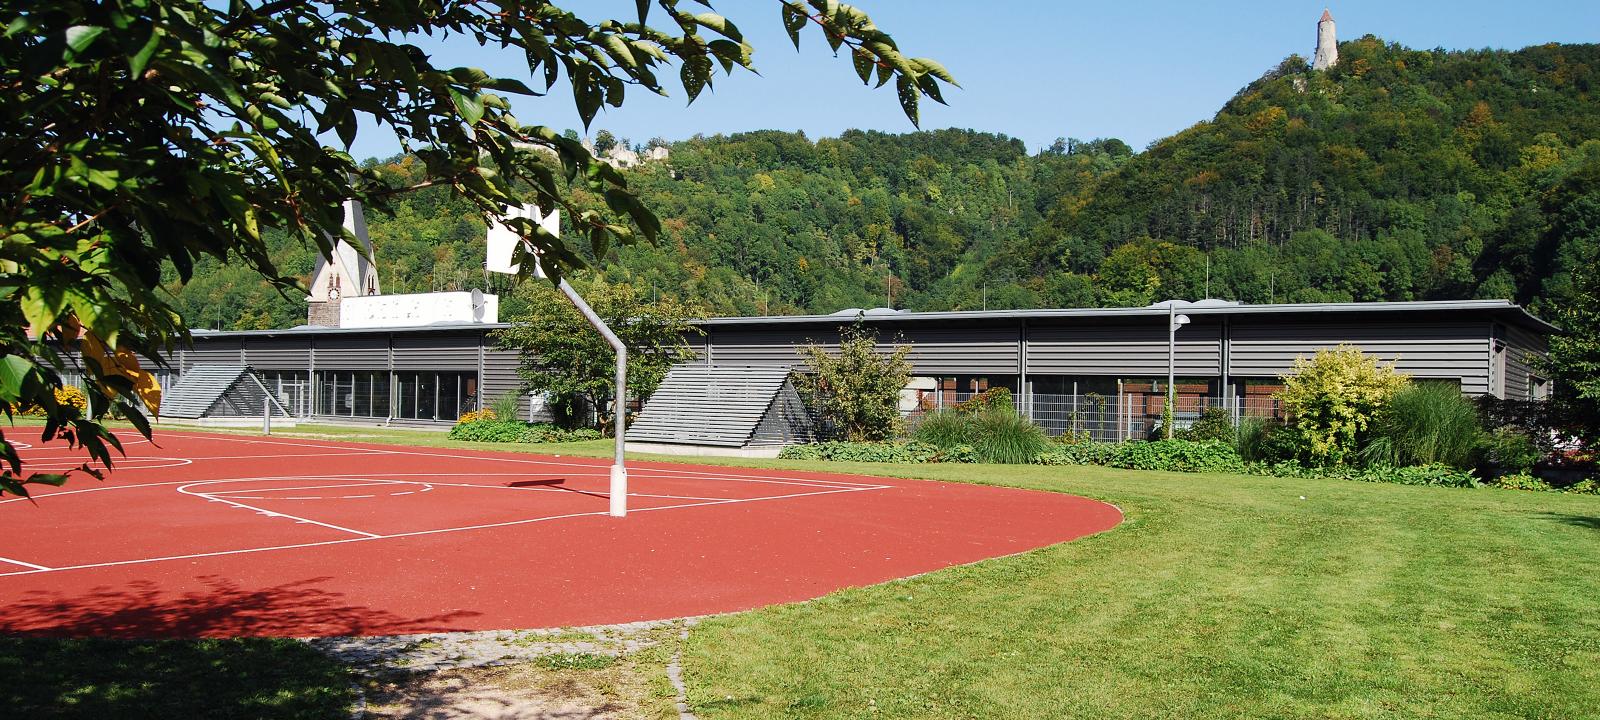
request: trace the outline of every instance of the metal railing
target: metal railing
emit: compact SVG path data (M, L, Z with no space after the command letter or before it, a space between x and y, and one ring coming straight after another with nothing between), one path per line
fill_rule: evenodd
M1166 400L1165 395L1148 392L1090 393L1072 394L1013 394L1013 406L1019 414L1029 418L1052 436L1071 434L1086 439L1101 441L1117 441L1149 438L1159 429ZM1271 397L1251 396L1220 397L1207 395L1179 394L1174 404L1174 428L1187 428L1208 409L1220 407L1227 411L1236 425L1242 417L1274 418L1283 415L1281 402ZM906 431L911 432L931 413L971 400L975 393L961 392L927 399L906 417Z

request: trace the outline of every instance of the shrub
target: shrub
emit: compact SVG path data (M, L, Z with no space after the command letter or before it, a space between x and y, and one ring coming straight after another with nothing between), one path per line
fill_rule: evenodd
M939 448L938 453L932 462L953 463L971 463L980 462L977 452L971 445L963 444L957 444L952 446Z
M952 409L959 413L976 413L998 409L1014 411L1015 405L1013 393L1006 387L994 387L976 394L967 400L954 405Z
M1017 413L1008 405L989 409L973 416L974 433L970 444L981 461L990 463L1019 464L1031 463L1051 445L1042 428Z
M1516 471L1528 470L1544 456L1532 438L1520 431L1509 427L1502 427L1482 436L1477 449L1481 464L1487 468Z
M1236 441L1237 431L1230 412L1221 406L1214 406L1205 409L1197 419L1187 428L1175 432L1176 439L1195 441L1213 440L1232 444Z
M1107 464L1119 468L1184 472L1236 472L1244 469L1244 463L1231 445L1218 441L1194 441L1172 439L1146 442L1134 441L1117 444Z
M1600 482L1593 478L1587 478L1565 488L1565 492L1581 494L1591 494L1600 495Z
M486 410L493 413L493 417L508 420L518 419L521 401L521 397L517 394L508 392L494 399Z
M1058 444L1045 450L1035 461L1041 464L1050 465L1109 465L1116 451L1117 444L1090 441L1070 444Z
M1302 465L1297 459L1274 463L1258 463L1248 467L1247 471L1256 474L1292 478L1320 478L1416 485L1455 487L1477 487L1481 484L1473 473L1440 464L1396 468L1385 466L1362 468L1347 466L1319 467Z
M954 410L944 410L927 414L914 432L914 439L940 447L949 447L962 444L972 444L972 425L969 421L969 416Z
M450 439L475 442L500 442L505 443L520 442L527 427L524 423L518 421L492 419L461 422L452 427L448 435Z
M79 387L75 385L65 385L54 389L53 394L58 405L69 406L76 409L81 417L88 414L88 399L86 393ZM23 409L20 413L28 416L43 417L47 414L42 406L31 406Z
M899 408L900 393L910 379L911 365L906 358L913 349L910 344L902 344L890 353L878 353L877 336L860 326L841 328L839 349L835 355L820 345L808 345L798 350L808 363L808 373L797 378L797 382L826 422L842 429L847 439L854 441L880 441L894 437L899 430L901 419Z
M1235 430L1234 446L1241 458L1247 462L1255 462L1284 459L1268 456L1268 437L1276 424L1263 417L1243 417Z
M833 441L827 442L786 447L778 456L783 459L891 463L917 463L934 462L940 455L940 449L926 443L914 442L909 443Z
M515 420L479 419L459 423L452 428L449 434L450 439L475 442L516 443L557 443L599 439L604 436L598 431L588 428L568 430L547 424L531 424Z
M1012 407L1009 399L984 409L964 411L959 409L935 413L928 416L914 434L917 441L941 448L969 445L979 462L1011 464L1031 463L1052 444L1041 428L1017 413Z
M1497 477L1493 482L1495 486L1506 489L1533 491L1548 491L1552 489L1548 483L1528 473L1514 473Z
M1458 468L1471 468L1482 434L1477 407L1453 385L1436 382L1409 384L1394 394L1374 425L1361 454L1366 463L1399 467L1415 465L1443 464Z
M498 419L497 413L491 408L485 408L481 410L469 411L461 414L457 420L457 424L474 422L485 420L494 420Z
M1409 381L1395 370L1393 364L1382 365L1353 345L1341 345L1336 348L1319 350L1312 359L1297 357L1292 374L1283 376L1284 388L1278 394L1290 419L1289 427L1300 442L1302 455L1313 464L1340 464L1359 447L1370 426L1394 397Z

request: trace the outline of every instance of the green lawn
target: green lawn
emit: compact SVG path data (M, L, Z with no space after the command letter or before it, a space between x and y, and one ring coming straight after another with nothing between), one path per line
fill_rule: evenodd
M1114 502L1128 514L1124 525L1102 535L1026 554L702 623L689 635L684 661L692 706L701 718L878 717L1461 718L1600 718L1600 498L1489 489L1465 490L1226 475L1165 474L1095 468L959 465L900 466L692 458L693 462L850 472L986 483L1077 493ZM465 447L435 432L303 426L287 432L309 437ZM604 457L610 445L603 441L552 446L488 447Z

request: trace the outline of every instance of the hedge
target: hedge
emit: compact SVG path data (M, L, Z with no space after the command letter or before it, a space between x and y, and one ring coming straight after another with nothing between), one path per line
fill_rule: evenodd
M550 424L534 424L513 420L479 419L457 423L449 432L449 438L463 441L501 443L556 443L600 439L603 435L596 430L585 428L570 430L562 429Z

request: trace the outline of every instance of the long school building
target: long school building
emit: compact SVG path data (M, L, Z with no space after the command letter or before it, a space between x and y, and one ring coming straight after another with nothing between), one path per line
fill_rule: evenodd
M1053 430L1084 429L1103 437L1137 437L1161 412L1168 371L1168 308L1139 308L942 312L850 311L824 316L713 318L697 322L704 334L687 339L703 363L725 366L804 367L799 349L806 345L837 346L841 328L857 323L876 332L883 347L909 343L914 377L904 410L941 406L997 386L1013 390L1020 409ZM1192 321L1177 331L1173 359L1180 416L1197 414L1201 408L1219 404L1238 413L1273 413L1272 393L1298 357L1341 344L1352 344L1417 378L1456 383L1465 394L1540 400L1549 390L1538 368L1555 328L1507 301L1483 301L1251 305L1202 301L1177 308ZM248 365L257 370L292 413L301 417L406 424L443 424L519 389L516 352L498 348L489 333L505 325L479 323L397 328L196 332L192 347L179 351L170 363L176 375L202 364ZM538 404L523 398L523 412L536 412Z

